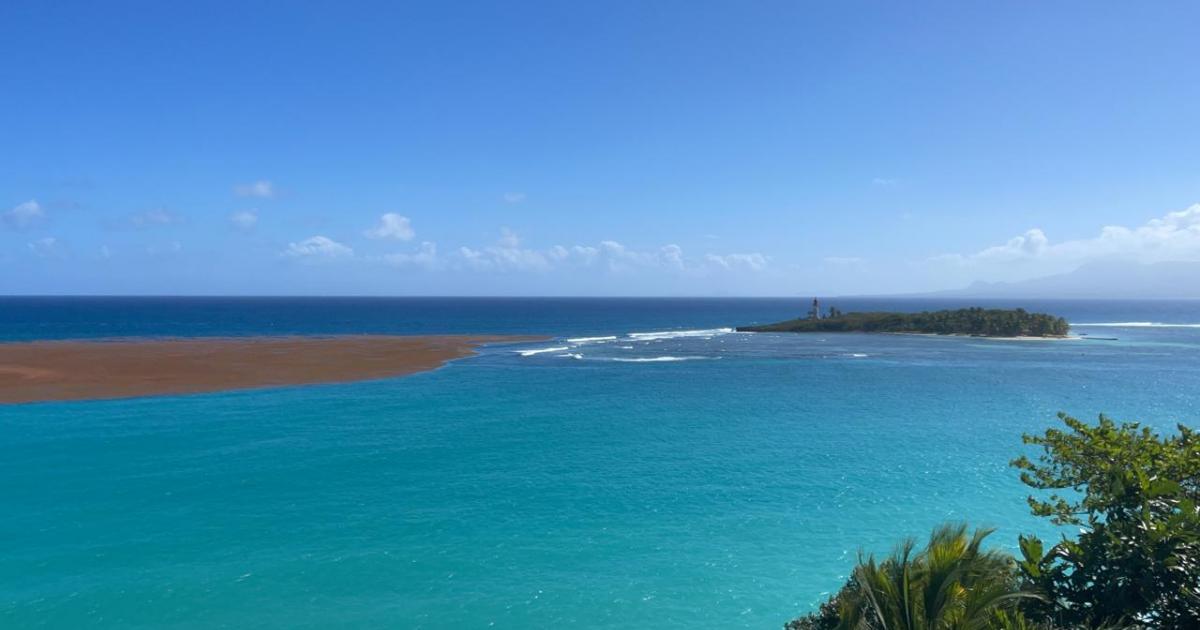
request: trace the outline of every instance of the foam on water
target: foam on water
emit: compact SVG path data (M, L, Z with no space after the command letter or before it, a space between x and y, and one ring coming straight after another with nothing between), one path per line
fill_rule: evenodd
M558 352L571 349L567 346L562 346L560 347L554 347L542 348L527 350L517 350L516 353L523 357L532 356L545 353Z
M734 328L724 327L722 328L688 330L641 332L632 332L627 335L630 340L643 341L663 340L694 337L705 338L710 338L719 335L729 334L734 332Z
M611 336L583 337L573 338L568 338L566 341L573 344L579 344L598 343L617 340L617 336Z
M553 353L559 358L583 359L585 355L576 351L585 347L591 349L589 360L613 361L627 363L658 363L719 358L706 356L683 356L663 353L678 349L687 352L695 352L695 344L707 344L716 338L735 332L731 327L672 330L641 332L630 332L623 338L617 335L604 335L569 337L559 341L570 344L512 351L524 358ZM653 344L656 351L647 356L615 357L605 356L614 352L634 350L646 350ZM606 345L619 340L627 342L627 345Z
M806 300L82 300L0 299L0 338L132 335L390 334L513 333L550 336L554 341L480 347L479 354L417 376L377 381L142 399L0 407L0 538L7 546L0 567L0 627L98 628L383 627L560 627L582 619L610 628L778 628L842 586L860 550L883 555L906 536L923 539L938 522L957 521L998 528L988 543L1012 553L1022 532L1057 540L1056 530L1030 514L1011 459L1028 451L1020 437L1055 425L1059 409L1090 421L1102 412L1172 432L1177 421L1195 425L1200 404L1200 325L1200 302L1026 302L1024 308L1082 322L1177 324L1078 330L1122 338L1110 343L984 343L977 339L882 335L766 335L726 333L722 326L778 321L805 312ZM845 302L842 310L918 311L975 304L914 301ZM571 342L603 335L618 337L608 342Z
M673 362L695 360L709 360L716 359L716 357L696 356L678 357L680 356L657 356L653 357L648 357L626 358L615 357L610 359L611 361L633 363L662 362Z

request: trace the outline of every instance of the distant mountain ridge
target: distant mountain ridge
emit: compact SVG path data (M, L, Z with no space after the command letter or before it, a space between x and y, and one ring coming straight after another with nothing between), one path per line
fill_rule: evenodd
M1094 299L1111 298L1140 299L1200 299L1200 262L1167 262L1143 264L1120 261L1103 261L1086 264L1071 272L1014 282L986 282L978 281L963 289L921 293L920 297L1019 298L1051 299L1058 298Z

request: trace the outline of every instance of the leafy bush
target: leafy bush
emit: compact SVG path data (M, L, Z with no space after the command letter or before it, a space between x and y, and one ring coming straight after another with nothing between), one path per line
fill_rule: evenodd
M1057 524L1083 526L1077 541L1065 537L1048 551L1037 537L1021 537L1022 562L1018 565L1030 585L1046 595L1048 602L1033 612L1063 623L1093 626L1105 623L1164 629L1200 628L1200 461L1200 441L1196 433L1181 424L1178 435L1164 438L1136 423L1117 424L1103 415L1095 427L1060 413L1068 430L1051 429L1039 436L1025 436L1025 442L1044 449L1036 462L1024 457L1014 460L1024 483L1035 489L1052 491L1047 499L1028 497L1033 512Z
M920 553L910 540L884 561L861 558L846 586L815 612L785 624L786 630L1068 630L1196 630L1200 624L1200 436L1186 426L1178 425L1178 435L1163 437L1135 423L1118 424L1103 415L1094 426L1060 413L1067 430L1051 428L1041 435L1023 437L1025 442L1043 449L1035 460L1022 456L1011 462L1029 487L1050 493L1044 498L1028 497L1033 514L1049 518L1054 524L1081 526L1077 540L1065 536L1049 550L1037 536L1020 536L1021 560L979 547L989 531L978 531L968 539L965 525L938 527Z

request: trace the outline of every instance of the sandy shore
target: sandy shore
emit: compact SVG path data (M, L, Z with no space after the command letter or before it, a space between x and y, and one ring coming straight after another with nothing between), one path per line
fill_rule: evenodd
M283 337L86 341L44 341L24 343L0 343L0 404L42 401L104 399L207 392L304 384L344 382L390 377L434 369L448 361L472 355L480 344L538 340L542 337L496 336L340 336L332 337Z

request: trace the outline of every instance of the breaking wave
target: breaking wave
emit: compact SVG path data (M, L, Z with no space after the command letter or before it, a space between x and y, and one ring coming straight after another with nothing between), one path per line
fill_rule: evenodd
M589 337L569 338L565 340L568 342L574 344L599 343L600 342L614 341L618 338L615 336L600 336L598 337Z
M515 351L521 356L526 357L544 353L565 351L571 349L565 345L561 347L554 347Z
M705 360L712 359L715 357L693 356L684 357L672 356L659 356L657 357L623 358L612 358L611 361L620 362L638 363L653 362L672 362L692 360Z
M638 332L632 332L627 335L629 339L637 341L648 341L670 339L695 337L702 338L711 338L718 335L728 334L734 332L734 328L716 328L714 329L682 330L672 331Z

